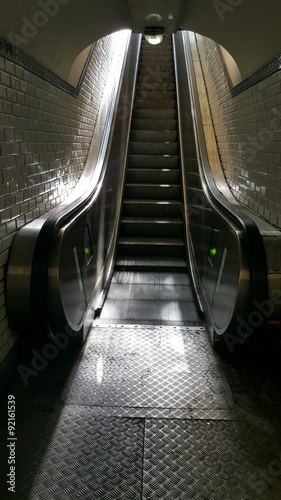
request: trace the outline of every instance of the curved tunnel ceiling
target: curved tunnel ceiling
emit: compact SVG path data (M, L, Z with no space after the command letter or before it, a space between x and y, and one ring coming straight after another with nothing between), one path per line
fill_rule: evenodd
M131 29L135 32L144 33L145 28L149 26L163 27L165 33L172 33L179 29L190 30L213 39L227 50L237 63L243 79L252 74L280 54L281 42L281 9L280 0L81 0L29 0L25 3L21 0L0 0L0 37L18 47L40 63L67 80L76 57L90 44L108 34L121 29Z

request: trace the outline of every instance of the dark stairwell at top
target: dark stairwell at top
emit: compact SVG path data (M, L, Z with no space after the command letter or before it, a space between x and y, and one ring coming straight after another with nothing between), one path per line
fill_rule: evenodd
M186 258L181 179L179 153L176 99L171 37L164 37L163 43L156 46L149 45L143 38L141 48L130 136L119 238L114 272L106 301L98 322L161 325L196 325L201 324L193 299Z

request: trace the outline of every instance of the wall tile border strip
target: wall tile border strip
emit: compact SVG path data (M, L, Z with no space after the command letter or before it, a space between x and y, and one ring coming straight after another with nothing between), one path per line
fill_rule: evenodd
M242 81L233 87L233 85L226 65L224 59L220 45L216 44L219 55L230 87L231 92L233 97L241 93L277 72L281 70L281 54L265 65L247 78Z
M232 96L234 97L243 92L247 90L258 83L281 70L281 54L274 58L274 59L247 78L238 84L233 86L222 52L220 45L216 43L217 50L228 82ZM195 36L196 44L198 50L198 45L197 36Z
M85 76L96 46L96 42L93 44L88 56L82 72L79 79L77 86L73 86L53 72L42 65L26 54L18 48L0 38L0 56L11 61L37 76L41 78L65 92L66 92L74 97L78 97Z

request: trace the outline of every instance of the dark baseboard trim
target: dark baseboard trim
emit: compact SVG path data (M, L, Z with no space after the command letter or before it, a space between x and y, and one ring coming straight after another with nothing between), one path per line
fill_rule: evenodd
M76 87L71 85L56 74L42 65L26 54L17 47L14 46L2 39L0 39L0 55L5 58L24 68L26 70L30 72L62 90L62 91L66 92L74 97L78 96L91 60L93 53L95 49L96 43L93 44L88 56L82 72L80 76L79 81Z

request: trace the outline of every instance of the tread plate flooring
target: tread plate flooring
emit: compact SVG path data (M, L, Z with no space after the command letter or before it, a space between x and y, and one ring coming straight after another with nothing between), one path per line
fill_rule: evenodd
M13 394L16 399L16 500L104 499L125 500L177 499L182 500L279 500L281 491L280 379L277 375L277 361L266 361L264 354L254 351L235 360L230 354L213 353L205 327L193 327L97 325L93 327L82 350L64 349L42 369L29 377L26 386L20 376L14 378L2 400L0 423L1 448L0 461L1 500L8 500L12 496L7 491L7 394ZM24 360L25 367L35 369L34 360ZM44 345L36 348L36 352L44 353Z

